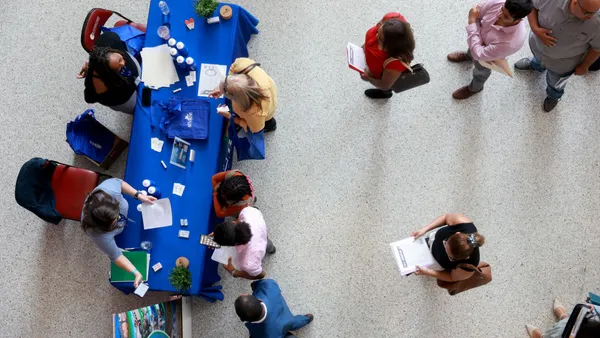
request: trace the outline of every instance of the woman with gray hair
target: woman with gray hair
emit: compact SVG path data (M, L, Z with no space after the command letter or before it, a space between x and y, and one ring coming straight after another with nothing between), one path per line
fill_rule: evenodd
M276 130L276 122L274 116L277 104L277 93L275 84L271 77L269 77L259 64L248 58L238 58L230 67L229 74L209 95L209 97L217 98L224 94L227 98L231 100L234 117L234 122L245 130L249 129L253 134L262 131L268 132ZM219 111L220 115L228 119L232 117L232 113Z

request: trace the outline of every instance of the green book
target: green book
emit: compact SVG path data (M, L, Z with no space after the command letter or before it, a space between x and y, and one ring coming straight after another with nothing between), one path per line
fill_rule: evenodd
M147 281L148 277L149 268L150 260L150 255L145 251L122 251L123 255L131 262L142 275L143 281ZM133 282L135 279L133 274L124 270L120 268L113 262L111 262L110 278L112 282Z

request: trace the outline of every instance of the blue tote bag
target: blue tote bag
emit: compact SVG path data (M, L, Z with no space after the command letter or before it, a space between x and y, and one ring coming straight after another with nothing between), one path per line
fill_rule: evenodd
M75 153L79 155L84 155L96 162L101 163L109 154L112 150L115 142L115 136L111 131L96 120L94 110L90 108L78 116L74 120L67 123L66 132L67 141Z
M246 131L241 127L238 131L236 125L233 121L236 114L232 113L232 116L229 122L229 137L235 147L238 161L253 159L258 160L266 159L266 153L264 137L264 129L257 133L252 133L250 130Z
M168 103L160 102L152 107L152 116L153 124L158 119L156 115L160 115L160 127L162 131L166 133L169 138L178 137L184 139L206 139L208 136L208 130L210 103L203 99L190 99L178 97L171 97Z

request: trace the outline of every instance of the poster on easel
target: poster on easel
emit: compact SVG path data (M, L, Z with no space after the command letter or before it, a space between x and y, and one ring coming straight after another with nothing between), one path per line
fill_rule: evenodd
M191 297L184 297L172 301L160 303L116 314L113 314L113 338L191 338Z

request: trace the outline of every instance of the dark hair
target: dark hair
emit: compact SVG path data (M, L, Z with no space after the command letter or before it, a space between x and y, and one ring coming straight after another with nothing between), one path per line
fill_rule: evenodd
M246 321L251 322L260 320L263 312L263 308L259 299L252 295L241 295L236 299L235 304L235 309L237 314L242 321Z
M245 175L228 177L222 182L217 190L217 197L223 200L218 200L223 204L227 204L227 201L234 202L238 202L242 200L246 195L251 195L252 190L248 181Z
M411 27L408 23L398 19L390 19L382 23L383 45L383 49L387 52L390 57L394 57L402 59L406 63L410 64L414 58L413 54L415 47L415 41Z
M121 51L107 47L94 46L90 53L89 62L89 71L91 75L95 71L100 79L105 83L106 87L123 88L128 85L128 80L110 67L109 62L109 55L112 53L117 53L124 57L124 55Z
M511 16L515 21L523 18L529 15L533 8L532 0L506 0L504 7L507 9Z
M474 249L484 245L485 241L485 237L481 235L476 232L475 234L456 233L449 237L446 243L449 247L450 252L452 255L454 260L463 260L469 257L473 253Z
M83 209L83 215L81 225L84 230L93 230L99 232L109 232L118 227L118 223L114 223L120 215L119 201L115 199L107 193L101 190L97 190L88 195L88 196Z
M235 223L231 221L226 221L217 225L214 230L214 241L220 245L225 246L230 246L243 245L248 243L251 239L252 235L249 224L245 222L241 222Z

